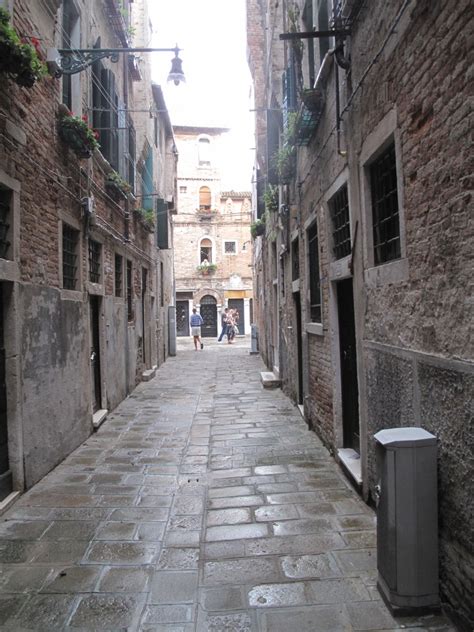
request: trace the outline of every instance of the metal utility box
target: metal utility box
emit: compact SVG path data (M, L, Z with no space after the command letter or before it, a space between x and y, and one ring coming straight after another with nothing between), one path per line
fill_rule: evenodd
M438 521L437 498L437 438L420 427L384 429L375 434L378 478L377 531L378 589L393 613L401 615L439 608L438 587Z

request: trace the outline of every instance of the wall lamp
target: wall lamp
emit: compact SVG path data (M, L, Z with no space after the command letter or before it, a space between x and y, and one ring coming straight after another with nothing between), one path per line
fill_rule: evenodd
M51 75L57 78L63 75L72 75L81 72L98 60L108 58L114 63L118 61L120 54L127 54L155 52L174 52L175 55L171 63L171 69L168 77L168 81L173 81L176 86L181 82L185 82L185 77L182 68L182 61L178 55L181 49L177 46L173 48L115 48L105 49L101 48L85 49L60 49L52 48L48 49L46 62Z

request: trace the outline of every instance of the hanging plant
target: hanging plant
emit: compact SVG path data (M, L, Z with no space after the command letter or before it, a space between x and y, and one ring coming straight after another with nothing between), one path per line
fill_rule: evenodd
M263 216L251 224L250 229L251 235L254 240L257 236L261 236L265 234L266 226L266 222L265 213Z
M273 185L269 185L266 189L264 193L264 198L265 210L270 213L271 212L278 212L278 203L279 199L278 192L278 188Z
M76 116L71 112L65 108L60 108L59 112L58 133L61 138L76 154L79 158L90 158L95 150L100 147L98 140L98 133L89 126L86 116L80 117Z
M115 199L122 197L126 197L131 191L131 187L129 183L116 171L111 171L108 175L105 183L106 187Z
M39 42L36 38L32 38L32 44L22 42L16 31L11 24L9 13L4 9L0 7L0 72L10 75L17 84L23 87L31 88L35 83L39 79L47 74L47 66L41 60L38 54L39 48Z
M275 153L272 158L272 162L278 174L280 184L288 184L294 176L296 164L296 149L297 127L297 122L298 116L296 112L289 112L287 117L286 126L282 136L280 148Z
M147 209L140 207L135 209L134 208L134 213L142 220L145 226L150 232L154 232L155 226L155 213L153 209Z

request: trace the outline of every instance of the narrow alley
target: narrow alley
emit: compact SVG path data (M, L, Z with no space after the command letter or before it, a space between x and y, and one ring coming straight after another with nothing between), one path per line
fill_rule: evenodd
M376 589L375 520L373 511L358 497L316 435L307 428L296 407L278 390L264 390L260 384L261 358L249 354L249 337L242 337L232 346L205 339L205 350L194 352L191 338L178 340L178 355L162 365L153 380L142 384L108 417L100 429L2 516L0 527L0 630L73 630L213 631L305 632L412 629L445 632L454 630L441 615L393 620Z

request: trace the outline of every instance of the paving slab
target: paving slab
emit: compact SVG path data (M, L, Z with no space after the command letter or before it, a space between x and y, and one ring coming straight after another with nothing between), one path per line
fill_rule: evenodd
M299 411L280 390L263 389L259 375L265 369L259 357L249 354L250 339L238 338L233 346L222 346L208 338L204 353L195 354L190 339L178 339L178 354L159 367L154 378L140 384L89 439L1 516L0 529L0 629L15 632L126 630L133 632L337 632L401 630L449 632L456 630L445 617L393 618L377 592L375 513L361 500L315 434L309 431ZM183 383L182 374L195 374L198 379Z

